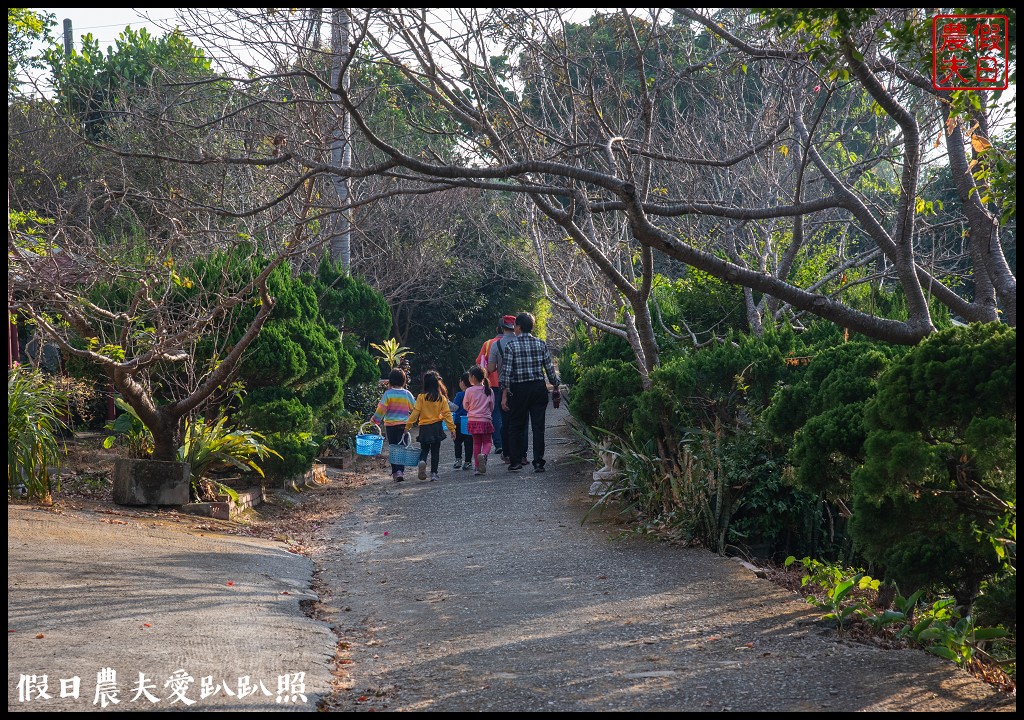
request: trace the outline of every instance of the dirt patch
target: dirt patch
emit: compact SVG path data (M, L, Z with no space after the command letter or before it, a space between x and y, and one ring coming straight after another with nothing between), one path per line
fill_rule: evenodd
M326 538L323 526L351 509L347 497L353 488L366 482L364 474L328 467L326 484L268 490L266 502L254 508L248 509L232 520L222 520L179 512L170 508L136 507L118 505L112 501L112 479L114 462L124 454L116 448L104 448L102 433L86 433L67 440L50 511L58 514L73 513L89 513L107 516L103 521L115 524L131 521L178 529L185 532L211 532L274 539L285 543L289 551L310 556L323 549Z

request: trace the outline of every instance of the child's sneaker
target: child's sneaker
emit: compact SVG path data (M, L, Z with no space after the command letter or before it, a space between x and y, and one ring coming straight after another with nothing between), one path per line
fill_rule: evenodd
M417 473L418 479L422 480L426 480L426 463L423 459L418 464L417 469Z
M437 473L431 473L430 480L432 482L436 481L440 478L439 477Z
M487 459L487 455L483 453L479 453L477 457L477 466L478 470L481 475L486 473Z
M463 463L461 459L462 458L455 460L453 467L454 470L458 470L462 468L463 467Z
M404 479L404 471L400 470L401 471L397 471L395 478L396 483L397 482L402 482Z
M472 464L470 460L466 460L462 465L462 470L467 470L471 469L472 465Z

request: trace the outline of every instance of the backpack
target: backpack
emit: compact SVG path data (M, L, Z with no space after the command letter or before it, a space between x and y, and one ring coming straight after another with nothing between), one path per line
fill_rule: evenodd
M494 338L488 340L482 345L480 353L476 359L475 364L480 366L486 373L491 346L494 341Z

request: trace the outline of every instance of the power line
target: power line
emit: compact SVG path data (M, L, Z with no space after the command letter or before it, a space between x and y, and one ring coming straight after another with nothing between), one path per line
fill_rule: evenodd
M75 27L74 30L76 33L80 30L88 30L105 28L116 27L122 28L126 25L132 25L131 21L126 23L115 23L95 26ZM153 20L140 19L140 22L162 22L177 19L172 17L164 18Z

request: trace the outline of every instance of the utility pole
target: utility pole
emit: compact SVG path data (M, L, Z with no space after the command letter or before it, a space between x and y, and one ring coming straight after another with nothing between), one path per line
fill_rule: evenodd
M65 56L70 57L74 48L72 21L69 17L63 20L63 31Z
M351 265L351 208L346 208L350 201L350 178L335 174L333 181L339 205L342 209L335 216L334 231L330 240L330 257L333 262L340 263L345 272L349 272ZM346 9L333 8L331 17L332 87L336 93L340 91L349 92L349 72L342 72L344 56L349 52L350 38L350 19ZM331 146L331 161L334 166L346 170L351 169L351 118L338 102L334 103L336 121Z

